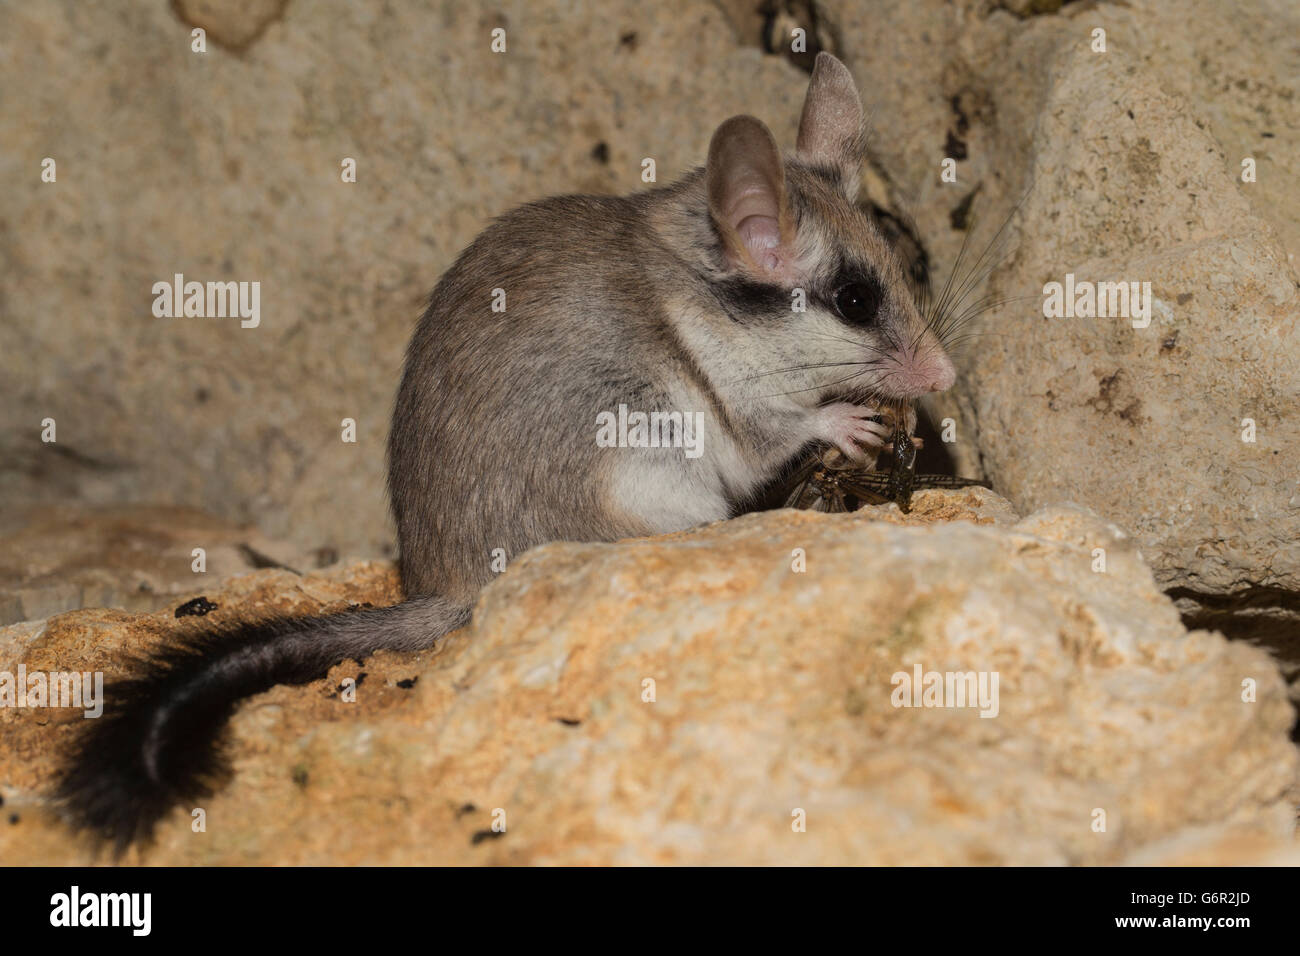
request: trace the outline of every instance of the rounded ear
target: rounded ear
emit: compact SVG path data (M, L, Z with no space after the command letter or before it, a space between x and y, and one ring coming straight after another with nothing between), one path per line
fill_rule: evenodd
M786 193L784 165L778 146L770 130L753 116L739 115L725 121L714 133L709 149L705 176L709 210L722 236L727 254L736 265L771 272L778 270L793 239L793 226Z
M860 96L850 73L842 62L829 53L821 52L817 57L801 115L797 139L797 152L802 159L821 165L828 165L840 172L846 185L856 194L857 180L865 154L864 119Z

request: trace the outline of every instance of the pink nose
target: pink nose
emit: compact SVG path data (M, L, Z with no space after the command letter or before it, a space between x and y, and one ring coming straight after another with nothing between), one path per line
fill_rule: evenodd
M929 392L940 392L951 388L955 381L956 374L955 369L950 359L946 356L940 356L938 359L928 364L927 371L930 377Z
M955 383L956 375L955 368L946 354L940 353L936 351L928 355L916 356L908 356L909 361L900 363L901 367L894 375L890 376L890 387L901 397L918 398L927 393L945 391Z

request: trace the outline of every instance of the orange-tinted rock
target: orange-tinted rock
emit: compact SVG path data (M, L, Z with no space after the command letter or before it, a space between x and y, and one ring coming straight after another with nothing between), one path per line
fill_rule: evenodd
M1207 632L1187 633L1128 540L1081 508L1048 509L1016 524L899 525L877 519L889 508L832 516L787 511L756 515L675 536L602 545L554 544L527 553L484 592L472 623L435 651L340 664L325 682L278 689L246 702L232 722L235 779L205 805L207 832L194 833L184 810L167 820L143 861L157 863L1117 863L1141 853L1175 859L1225 851L1188 836L1230 827L1255 861L1287 850L1297 765L1284 684L1266 654ZM23 821L0 829L0 860L84 862L88 851L39 802L54 756L79 718L5 713L0 784ZM8 638L34 668L110 666L122 645L137 650L192 622L89 611L54 618L42 634ZM262 571L211 597L226 609L304 611L396 599L391 569L363 565L319 577ZM998 674L997 716L981 717L975 708L894 707L894 675L925 671ZM363 670L355 704L339 700L338 686ZM1097 574L1095 548L1106 549L1107 571ZM1243 681L1254 682L1254 702L1243 702Z

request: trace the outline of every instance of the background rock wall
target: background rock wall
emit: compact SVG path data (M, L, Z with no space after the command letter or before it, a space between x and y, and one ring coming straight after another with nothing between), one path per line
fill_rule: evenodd
M960 421L954 457L964 472L985 474L1022 510L1067 499L1088 504L1134 533L1159 580L1192 607L1260 611L1294 624L1300 580L1297 299L1300 16L1292 3L1189 3L771 2L570 3L150 2L104 7L47 0L0 8L0 270L0 503L0 533L24 527L54 504L195 506L311 554L391 555L392 532L383 495L383 445L404 342L435 279L490 218L519 203L557 192L638 190L641 158L655 157L662 183L701 161L713 126L734 112L757 112L790 145L811 57L783 53L793 25L847 61L874 116L870 198L915 220L917 237L940 283L969 233L977 251L1006 219L1006 246L993 276L970 293L1017 300L973 321L958 391L938 409ZM1158 304L1146 331L1115 320L1044 320L1040 288L1069 271L1082 278L1151 280ZM261 327L243 330L236 319L155 319L151 285L180 271L189 279L261 281ZM958 159L958 183L940 183L937 167L947 155ZM192 26L209 30L208 53L190 52ZM489 32L506 28L508 53L490 53ZM40 421L57 420L58 444L40 442ZM358 182L340 182L342 158L358 160ZM39 181L43 157L57 160L58 183ZM339 441L343 417L359 423L355 445ZM1240 182L1241 158L1257 161L1257 183ZM1259 424L1256 444L1240 442L1245 417ZM1095 28L1107 30L1107 53L1090 49Z
M1 492L7 504L131 500L198 506L304 544L378 555L393 539L384 496L383 448L404 345L437 277L492 218L523 202L564 191L625 192L639 187L641 157L654 156L664 183L701 161L716 122L759 105L784 142L791 142L807 77L779 58L740 44L724 14L711 4L682 5L650 20L639 4L294 3L239 55L211 43L206 56L190 52L189 26L162 0L114 9L72 2L6 6L3 15L3 230L0 235L5 392L0 429ZM153 318L151 286L179 272L194 280L261 280L261 326L242 330L237 320ZM49 155L58 162L58 183L40 183L40 160ZM40 421L58 421L58 446L41 445ZM489 32L507 28L508 54L489 52ZM344 156L358 161L358 182L339 181ZM340 442L341 419L358 422L357 444Z

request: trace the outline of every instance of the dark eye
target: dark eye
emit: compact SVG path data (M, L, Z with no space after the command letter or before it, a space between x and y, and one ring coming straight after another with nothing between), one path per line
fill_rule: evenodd
M871 324L875 320L882 298L880 285L873 281L847 283L834 294L834 304L841 317L851 323L863 325Z

